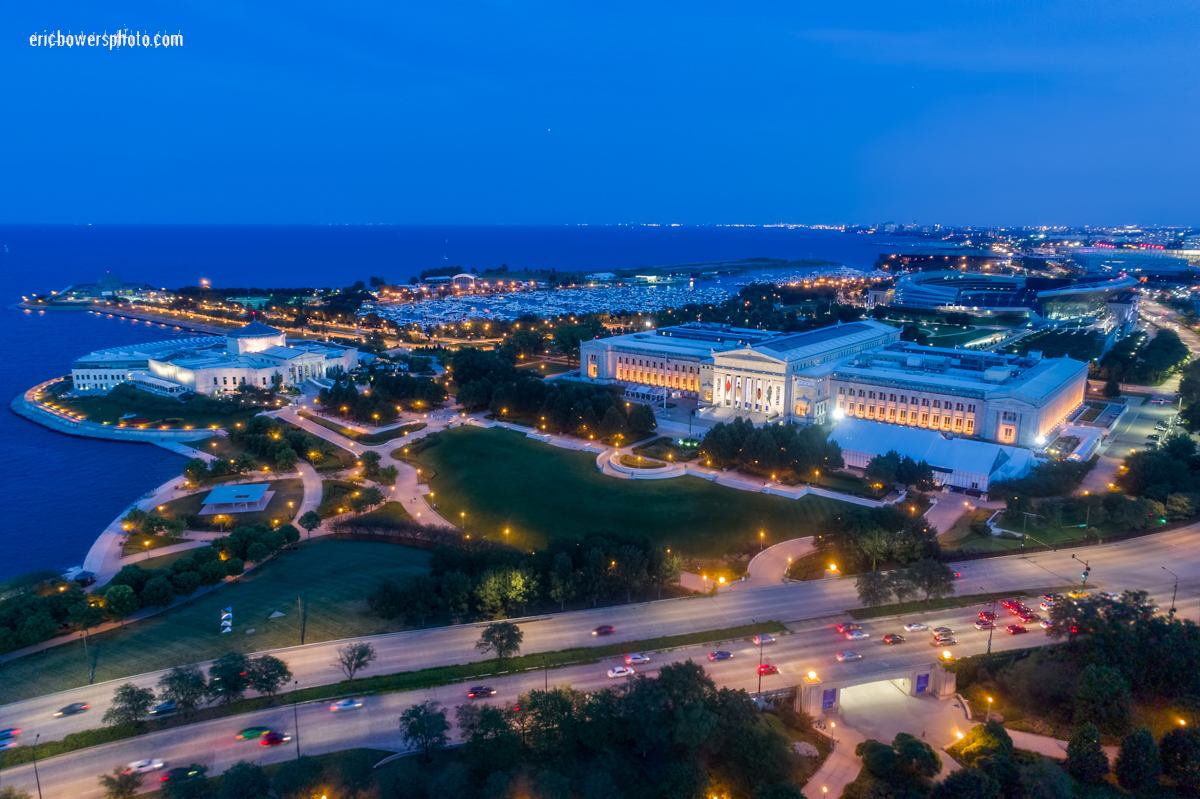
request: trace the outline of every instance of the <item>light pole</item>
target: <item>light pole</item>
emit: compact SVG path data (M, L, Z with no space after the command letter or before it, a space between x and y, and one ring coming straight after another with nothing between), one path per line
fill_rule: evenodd
M298 761L300 757L299 734L297 702L298 681L294 681L293 700L294 720L296 751Z
M764 550L765 542L765 532L760 530L760 554Z
M1173 618L1176 612L1176 601L1178 585L1178 577L1175 573L1163 566L1162 569L1170 574L1174 577L1175 581L1174 585L1171 605L1168 613L1169 618Z
M763 663L762 655L763 647L762 639L760 637L759 644L759 651L760 657L759 657L758 680L758 695L761 696L762 667Z
M40 733L35 736L35 742L32 755L33 759L33 765L35 773L35 780L37 787L39 799L42 799L42 794L40 786L40 778L37 766L37 749L38 741L40 738Z
M1090 574L1090 566L1088 562L1089 561L1078 559L1073 553L1071 558L1084 563L1084 570L1081 576L1082 582L1082 588L1086 590L1086 582Z
M987 697L988 706L985 723L990 722L990 715L992 707L993 699L991 696Z
M987 647L987 655L990 657L992 649L992 641L995 625L995 618L990 620L989 635ZM981 586L981 590L988 594L991 599L992 616L995 617L996 598Z

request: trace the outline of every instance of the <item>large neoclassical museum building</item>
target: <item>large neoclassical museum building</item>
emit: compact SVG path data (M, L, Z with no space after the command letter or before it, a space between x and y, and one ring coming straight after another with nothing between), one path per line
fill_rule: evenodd
M254 321L223 336L206 336L111 348L93 352L76 360L72 368L73 389L82 393L106 393L121 383L130 382L139 388L163 395L178 395L187 392L218 394L235 391L241 385L269 388L274 385L291 386L308 380L329 377L354 369L358 362L358 349L326 342L287 339L282 330Z
M900 328L867 320L800 333L779 333L697 323L583 342L581 348L582 380L624 386L629 394L645 398L674 396L696 398L701 418L717 420L745 417L758 424L779 423L822 424L844 418L857 418L887 425L900 425L1009 445L1034 447L1084 400L1088 364L1068 358L1046 359L1035 351L1026 356L924 346L900 341Z

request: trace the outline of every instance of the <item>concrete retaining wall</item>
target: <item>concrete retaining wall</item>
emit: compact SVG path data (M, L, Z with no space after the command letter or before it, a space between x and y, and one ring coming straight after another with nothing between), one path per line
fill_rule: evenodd
M155 443L162 441L182 442L202 440L213 436L214 432L208 429L198 430L157 430L124 428L65 419L52 412L30 403L22 396L14 399L10 405L11 410L21 416L50 429L70 435L119 441Z

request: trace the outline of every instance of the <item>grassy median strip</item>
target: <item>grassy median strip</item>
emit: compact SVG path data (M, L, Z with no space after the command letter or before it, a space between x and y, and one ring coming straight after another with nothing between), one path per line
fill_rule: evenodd
M424 689L476 679L521 673L525 671L564 667L592 663L632 652L661 652L703 644L714 644L748 637L761 633L783 633L787 628L777 620L764 623L621 643L617 643L518 656L502 661L491 660L356 679L352 690L349 681L303 689L274 698L262 697L241 700L230 705L203 708L189 717L177 716L142 723L95 729L72 733L57 741L40 742L37 747L37 759L42 759L170 728L263 710L274 705L327 700L353 695L392 693ZM23 745L0 753L0 769L32 762L34 750L32 746Z
M1066 593L1072 586L1060 587L1014 591L999 595L985 594L975 594L933 599L927 601L917 600L903 603L863 608L850 609L846 611L853 619L863 620L964 607L988 603L994 600L998 602L1008 598L1039 597L1044 594L1053 593Z

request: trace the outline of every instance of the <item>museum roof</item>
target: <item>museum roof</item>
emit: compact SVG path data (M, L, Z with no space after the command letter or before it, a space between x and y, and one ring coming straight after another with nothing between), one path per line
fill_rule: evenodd
M230 332L226 334L226 338L260 338L277 336L282 335L282 331L259 322L255 320L241 328Z

